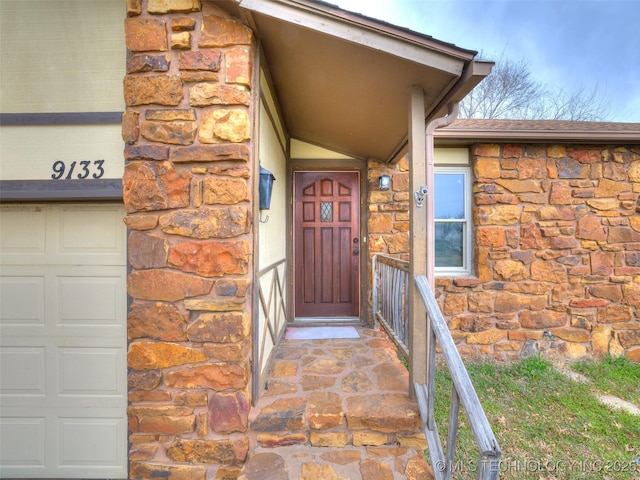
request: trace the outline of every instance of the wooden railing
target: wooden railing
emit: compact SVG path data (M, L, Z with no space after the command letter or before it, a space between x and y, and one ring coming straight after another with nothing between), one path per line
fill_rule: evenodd
M409 308L408 297L409 275L409 262L377 254L373 258L373 283L372 298L373 314L375 318L383 327L389 336L397 346L398 352L405 360L409 361L409 331L408 326Z
M418 401L433 468L437 480L451 479L454 472L455 461L454 461L459 419L460 404L464 409L479 451L479 459L477 465L477 478L484 480L499 479L501 451L478 397L427 280L425 276L415 277L416 286L427 310L426 334L427 356L427 384L414 383L414 387ZM453 380L447 440L447 450L445 456L435 420L435 401L436 341L440 347L446 366Z
M451 480L456 469L455 454L457 440L460 409L461 405L466 413L479 452L478 464L468 462L465 466L474 466L479 480L497 480L499 475L501 451L481 404L427 280L425 276L415 277L415 284L426 309L426 319L413 319L424 325L427 353L424 359L411 358L408 346L408 281L409 263L376 254L373 260L373 309L374 315L398 347L399 353L406 358L411 369L411 362L426 361L427 380L425 384L414 382L414 389L418 402L432 465L436 480ZM435 419L436 341L440 348L444 363L453 381L445 455Z
M258 325L254 325L257 335L253 335L254 341L253 349L254 355L253 396L254 404L257 400L265 382L272 355L276 350L278 345L284 334L287 321L287 311L283 291L284 277L286 269L286 259L282 259L263 269L258 272L258 292L260 309L258 317Z

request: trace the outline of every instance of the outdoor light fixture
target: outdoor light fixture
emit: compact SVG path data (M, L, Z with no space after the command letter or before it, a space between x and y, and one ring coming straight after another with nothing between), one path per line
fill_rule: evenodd
M390 180L391 180L389 175L384 174L379 177L379 189L384 191L385 190L389 190L390 188Z
M270 209L271 197L272 196L273 184L275 178L271 172L260 166L259 185L259 210L266 210ZM270 217L267 215L264 221L260 218L261 223L266 223Z

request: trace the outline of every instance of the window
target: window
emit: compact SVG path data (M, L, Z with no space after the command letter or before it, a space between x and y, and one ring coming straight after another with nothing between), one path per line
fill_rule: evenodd
M470 169L466 167L435 167L435 176L434 194L435 202L435 259L436 273L440 275L462 275L470 273L470 259L471 247L470 242L471 222L470 193L471 189L470 176Z

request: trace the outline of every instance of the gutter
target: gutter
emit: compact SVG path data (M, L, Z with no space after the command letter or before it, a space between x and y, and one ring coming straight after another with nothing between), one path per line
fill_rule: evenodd
M495 62L479 61L472 59L464 64L461 75L454 84L440 100L427 118L427 122L435 118L446 115L444 111L448 111L449 105L453 102L458 103L478 85L485 78L490 74Z
M440 130L436 135L442 144L446 141L464 143L465 139L469 143L476 143L480 141L505 142L549 143L556 142L570 142L584 144L619 143L640 144L640 128L636 131L609 131L605 130L597 131L583 131L524 129L516 130L508 130L496 128L492 129L464 128L452 128L454 129Z
M427 217L426 232L427 249L426 262L426 270L427 276L431 289L435 292L435 216L434 187L435 183L434 176L434 167L435 163L434 154L434 134L435 130L449 125L457 119L459 111L459 103L456 101L449 104L447 115L431 120L426 127L426 183L429 199L426 203L426 213Z

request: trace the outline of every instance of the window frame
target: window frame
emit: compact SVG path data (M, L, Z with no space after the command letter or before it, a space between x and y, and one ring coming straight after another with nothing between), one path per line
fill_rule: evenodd
M472 219L472 174L471 167L468 165L434 165L434 189L436 188L435 181L435 175L442 174L450 174L463 175L464 209L464 218L460 219L436 219L434 213L434 224L443 223L462 223L463 227L463 236L462 245L463 249L462 260L462 266L435 266L435 275L441 277L468 276L472 274L472 234L473 230Z

